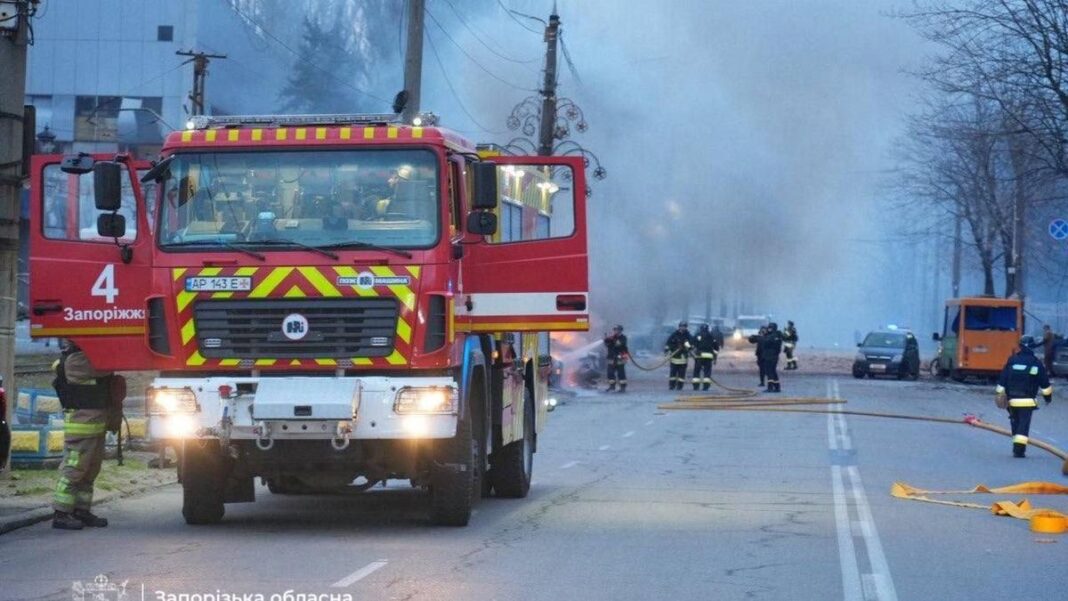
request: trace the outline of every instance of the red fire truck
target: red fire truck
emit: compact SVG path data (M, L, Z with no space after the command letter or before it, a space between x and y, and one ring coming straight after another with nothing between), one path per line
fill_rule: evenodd
M122 155L36 156L32 176L31 335L70 338L102 369L159 371L146 393L151 435L179 449L184 518L193 525L219 521L226 503L254 501L256 476L276 494L371 485L390 479L406 479L428 491L431 520L438 524L465 525L479 496L524 497L528 491L539 433L546 423L549 332L588 329L588 287L584 165L579 157L509 156L481 148L445 128L402 125L394 115L194 117L189 129L168 135L158 162L147 164Z

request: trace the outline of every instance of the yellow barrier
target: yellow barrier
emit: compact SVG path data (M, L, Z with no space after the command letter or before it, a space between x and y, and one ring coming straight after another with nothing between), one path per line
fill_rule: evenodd
M11 452L18 452L33 453L35 454L39 451L40 437L38 431L12 431L12 435Z

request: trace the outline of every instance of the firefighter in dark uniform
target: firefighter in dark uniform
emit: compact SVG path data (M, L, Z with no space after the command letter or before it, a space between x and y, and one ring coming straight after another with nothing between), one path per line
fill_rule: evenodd
M766 326L762 326L759 330L757 335L748 336L748 342L755 345L755 354L759 372L760 386L765 386L766 377L765 364L762 358L762 347L760 342L766 335L768 330Z
M689 334L687 322L683 321L678 324L677 330L670 335L663 350L669 357L670 368L669 375L669 390L683 389L687 367L689 353L693 346L693 337Z
M125 395L124 382L121 377L94 369L83 351L72 343L68 343L59 360L55 362L56 377L53 383L64 411L64 454L60 469L60 477L55 488L53 504L53 528L79 530L85 527L107 527L108 521L91 513L94 482L100 470L105 451L105 436L107 431L118 431L122 416L121 402Z
M758 351L762 366L762 371L767 381L767 392L781 392L781 385L777 369L779 355L782 351L783 339L782 334L778 329L776 324L772 322L767 326L765 335L757 339Z
M627 382L625 368L625 364L629 356L629 350L627 344L627 338L623 333L623 325L615 325L611 335L606 335L603 341L606 348L606 356L608 388L607 392L615 391L618 383L620 393L625 393Z
M1029 346L1032 342L1031 337L1025 337L1020 340L1018 352L1009 358L1000 375L996 389L996 394L1007 402L1007 406L1013 438L1013 456L1019 458L1025 457L1032 413L1037 407L1036 396L1041 393L1047 406L1052 400L1053 389L1049 379L1049 375L1041 361L1037 358Z
M694 338L694 348L695 362L692 380L693 390L698 390L700 386L706 391L710 389L712 382L711 369L720 347L717 338L710 330L708 324L701 324L698 334Z
M783 342L783 347L786 358L785 370L794 370L798 369L797 360L794 354L798 338L797 331L793 321L788 321L787 325L782 334Z

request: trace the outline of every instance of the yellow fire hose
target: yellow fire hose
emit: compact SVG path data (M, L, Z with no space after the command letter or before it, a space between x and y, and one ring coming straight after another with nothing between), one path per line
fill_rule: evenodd
M809 397L762 398L758 400L740 400L757 395L753 390L728 388L712 380L716 385L728 391L729 395L697 395L677 397L674 402L657 405L661 410L732 410L823 414L838 413L845 415L911 420L971 426L1012 438L1012 431L985 422L972 415L956 418L836 409L803 408L797 405L826 405L845 404L846 400ZM1068 531L1068 516L1051 509L1035 508L1025 499L1018 503L1000 501L991 506L930 499L923 495L938 494L968 494L981 493L1014 494L1068 494L1068 487L1046 482L1031 482L991 489L981 485L969 491L924 491L899 482L893 485L891 494L898 498L965 507L989 509L996 515L1003 515L1029 520L1032 530L1039 533L1062 533ZM1068 453L1043 441L1030 438L1028 444L1044 450L1063 460L1062 473L1068 476Z

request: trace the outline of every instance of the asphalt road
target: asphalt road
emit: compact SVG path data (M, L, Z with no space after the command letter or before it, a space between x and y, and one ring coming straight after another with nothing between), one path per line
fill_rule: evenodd
M423 498L400 481L366 495L275 496L260 488L257 504L230 505L222 525L187 527L180 516L180 491L175 487L99 508L113 523L108 529L77 532L54 531L45 523L0 537L0 599L72 599L72 584L103 574L127 585L128 599L192 599L227 593L351 595L352 599L585 600L717 599L846 600L1065 599L1068 595L1068 535L1033 535L1025 522L984 512L890 498L890 484L900 480L922 488L955 490L1041 479L1068 485L1059 460L1035 448L1025 460L1012 459L1010 439L963 426L838 415L657 410L657 404L671 399L663 377L632 376L632 390L625 395L592 394L573 399L554 412L535 459L535 480L527 500L484 499L468 528L435 528L424 521ZM784 394L848 399L847 408L956 417L972 412L1002 426L1008 422L994 407L989 387L931 382L859 381L850 377L784 373ZM1062 397L1035 415L1033 436L1068 447L1068 398ZM1039 505L1068 510L1067 497L1031 497ZM724 375L728 385L753 384L752 375ZM972 495L960 499L989 504L1003 497Z

